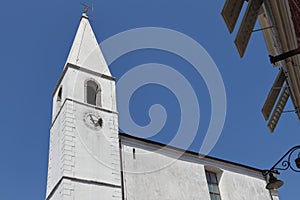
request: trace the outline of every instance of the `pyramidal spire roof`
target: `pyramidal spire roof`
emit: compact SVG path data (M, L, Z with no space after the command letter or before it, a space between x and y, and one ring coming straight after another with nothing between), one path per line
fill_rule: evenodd
M85 13L83 13L81 19L77 32L70 51L65 66L69 63L84 68L100 73L111 76L108 66L105 60L99 45L89 22L88 17Z

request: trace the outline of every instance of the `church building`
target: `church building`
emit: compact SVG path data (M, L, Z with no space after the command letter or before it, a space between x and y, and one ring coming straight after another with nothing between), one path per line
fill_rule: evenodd
M81 18L77 32L64 68L53 92L53 101L52 122L50 130L50 138L46 200L222 200L278 200L277 190L266 190L266 179L263 174L263 170L224 160L191 152L118 132L118 115L116 101L116 90L115 79L111 74L89 22L88 16L84 13Z

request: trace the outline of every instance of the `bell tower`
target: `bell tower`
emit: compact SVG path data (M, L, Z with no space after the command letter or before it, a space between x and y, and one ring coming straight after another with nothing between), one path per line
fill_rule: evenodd
M97 200L101 199L108 200L118 200L122 199L121 186L120 163L120 157L118 135L118 115L116 109L115 79L112 77L88 19L88 16L84 13L81 18L79 26L67 60L60 78L53 92L53 101L52 122L50 130L50 138L46 200Z

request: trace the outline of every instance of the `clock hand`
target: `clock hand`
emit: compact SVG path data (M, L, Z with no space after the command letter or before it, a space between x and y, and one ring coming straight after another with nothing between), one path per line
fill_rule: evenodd
M96 121L99 123L97 123L101 128L103 125L103 120L104 119L100 118Z
M93 124L96 125L95 122L95 121L92 116L91 113L89 116Z

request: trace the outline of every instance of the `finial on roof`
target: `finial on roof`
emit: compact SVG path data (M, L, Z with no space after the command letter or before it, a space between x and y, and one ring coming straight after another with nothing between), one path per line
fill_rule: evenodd
M89 8L89 6L85 6L84 9L84 13L87 13Z

